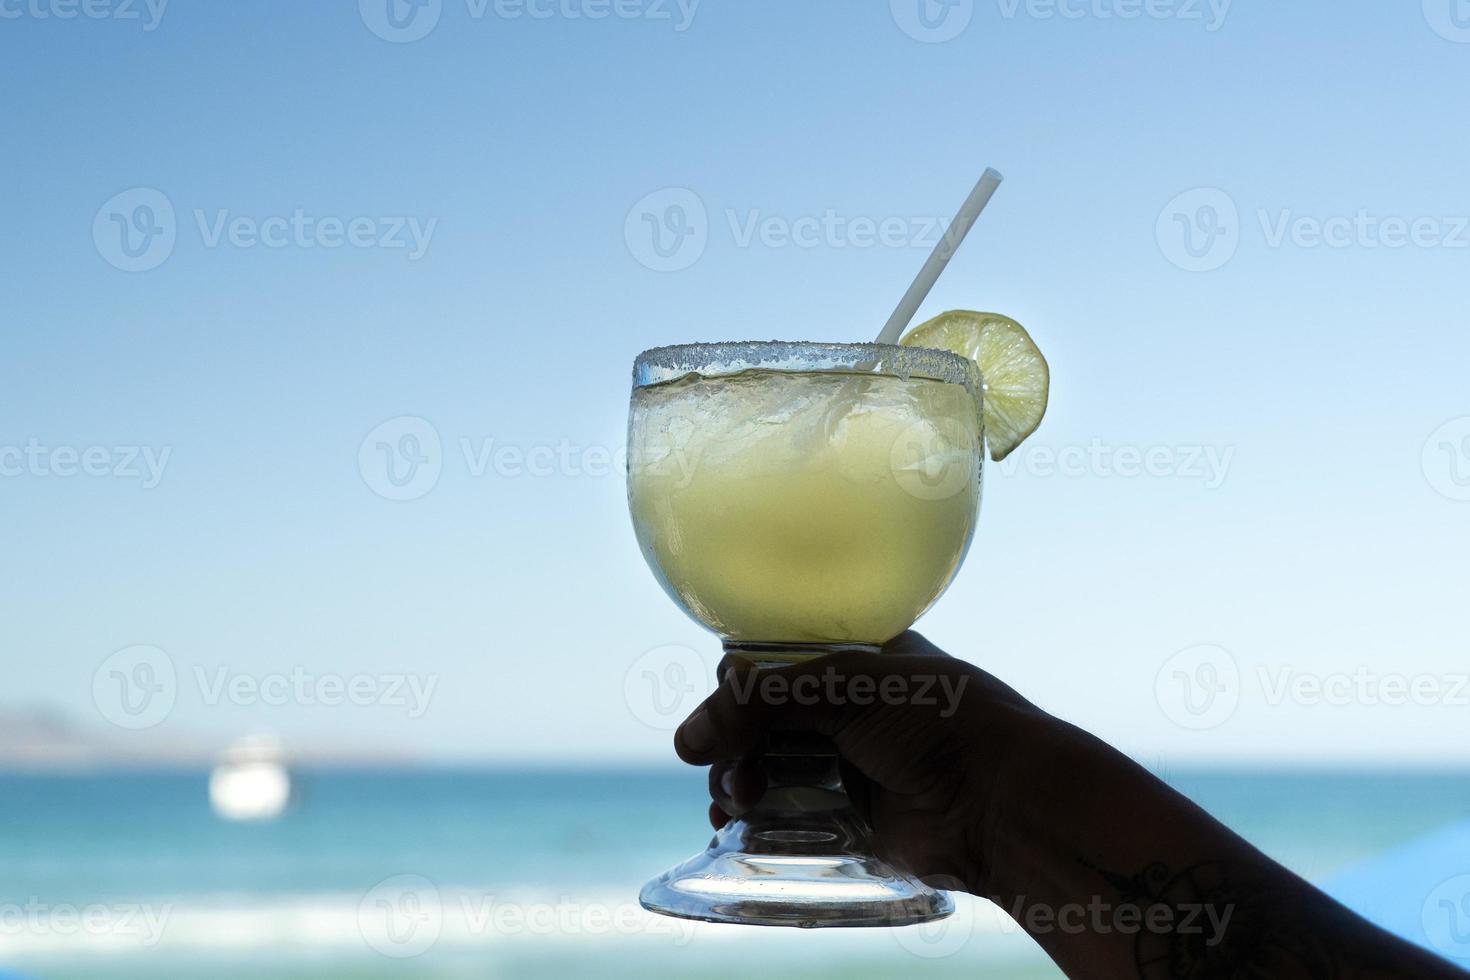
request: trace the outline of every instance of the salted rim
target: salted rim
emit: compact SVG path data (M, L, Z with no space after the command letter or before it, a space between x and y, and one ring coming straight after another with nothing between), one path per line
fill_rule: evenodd
M642 387L678 379L689 374L718 377L755 369L799 371L854 370L903 378L917 377L967 386L978 399L983 389L978 365L967 357L945 350L873 343L848 344L780 341L736 341L728 342L681 344L653 348L640 353L633 364L633 386Z

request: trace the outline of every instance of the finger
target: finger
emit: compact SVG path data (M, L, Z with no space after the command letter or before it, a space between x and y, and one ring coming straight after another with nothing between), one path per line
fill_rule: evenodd
M731 789L732 778L737 762L732 760L718 761L711 766L708 775L708 788L710 797L714 804L727 814L735 812Z
M717 665L715 675L721 683L733 669L743 670L752 669L756 666L755 662L748 657L737 653L726 653Z
M757 756L739 761L728 774L727 786L730 800L735 808L731 813L743 813L758 804L767 790L767 779L763 763Z
M856 710L848 699L835 702L823 696L823 683L834 677L847 677L860 673L875 676L882 668L877 654L845 651L788 667L758 669L748 663L732 662L719 688L697 708L675 733L675 750L684 762L700 766L759 753L770 731L812 731L831 737Z
M952 659L951 655L936 646L915 630L908 630L883 645L883 654L890 656L899 655L936 657Z
M914 630L909 630L885 644L882 653L886 657L906 656L910 657L939 658L953 662L957 659L938 647ZM998 702L1007 702L1013 705L1024 705L1029 707L1029 703L1016 691L992 675L977 668L972 668L976 684L983 689L985 696Z
M764 794L766 787L766 775L759 759L750 758L742 760L718 761L711 766L709 776L709 790L711 798L726 814L740 815L756 805Z
M732 818L726 813L716 804L712 803L709 808L708 817L713 829L718 830L722 829L728 821Z

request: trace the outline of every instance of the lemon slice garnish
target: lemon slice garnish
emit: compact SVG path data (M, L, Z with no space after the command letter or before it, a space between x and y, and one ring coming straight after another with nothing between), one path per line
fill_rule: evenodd
M978 364L984 385L982 405L987 441L992 459L1000 462L1039 426L1047 408L1049 388L1049 366L1027 331L1016 321L998 314L951 310L912 329L900 342L904 346L946 350L969 358Z

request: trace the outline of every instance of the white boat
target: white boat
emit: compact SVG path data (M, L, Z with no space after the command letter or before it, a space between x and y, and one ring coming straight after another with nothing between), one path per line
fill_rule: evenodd
M222 752L210 776L209 795L212 808L220 818L235 821L254 821L274 819L282 813L291 800L291 779L284 761L279 739L270 735L252 735L238 739Z

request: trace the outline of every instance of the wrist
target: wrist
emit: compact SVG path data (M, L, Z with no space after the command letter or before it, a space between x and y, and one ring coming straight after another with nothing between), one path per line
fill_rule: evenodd
M1010 908L1050 889L1048 883L1067 876L1072 870L1057 864L1073 862L1099 791L1097 784L1112 767L1110 757L1119 755L1108 746L1065 722L1029 705L1006 720L990 736L997 751L985 754L995 761L969 844L967 882L970 891Z

